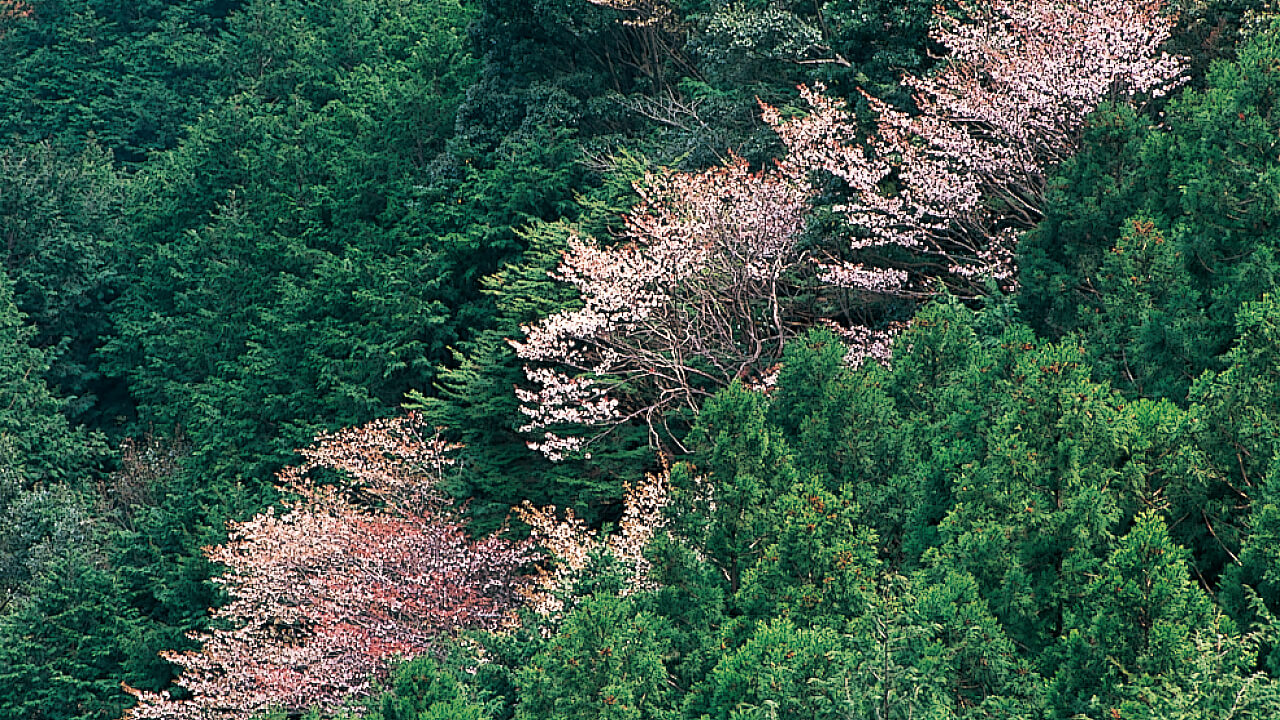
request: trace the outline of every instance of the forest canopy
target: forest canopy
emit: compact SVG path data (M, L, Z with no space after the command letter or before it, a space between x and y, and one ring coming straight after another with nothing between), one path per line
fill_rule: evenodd
M574 720L912 719L1185 720L1280 717L1280 199L1279 6L1270 0L140 0L0 0L0 313L0 716L40 720Z

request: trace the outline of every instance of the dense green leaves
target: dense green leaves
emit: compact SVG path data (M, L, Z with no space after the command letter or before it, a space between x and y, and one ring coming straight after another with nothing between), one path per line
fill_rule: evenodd
M394 669L386 693L368 703L370 710L363 717L373 720L490 720L497 710L493 698L470 682L465 664L477 662L475 658L456 648L445 663L427 655L407 662Z
M1189 91L1168 105L1161 125L1121 109L1099 112L1089 128L1084 153L1065 164L1044 221L1021 247L1030 287L1021 298L1037 327L1054 335L1075 329L1097 338L1098 374L1131 394L1185 401L1191 381L1206 369L1217 368L1235 336L1235 315L1243 303L1259 300L1280 278L1272 227L1276 215L1277 156L1274 152L1276 77L1272 67L1280 49L1280 26L1265 23L1239 47L1236 60L1214 62L1201 91Z
M463 36L470 14L454 3L412 5L390 2L346 8L341 4L253 4L231 22L232 43L259 60L230 70L242 90L203 114L181 147L154 161L136 181L139 237L130 250L135 280L114 307L120 332L107 347L108 373L128 384L144 422L186 427L203 470L224 477L265 478L319 427L352 424L386 412L412 387L425 385L456 339L472 293L459 281L472 257L433 231L434 212L422 202L433 160L449 137L452 115L470 75Z
M590 598L568 616L556 635L516 676L519 693L515 718L526 720L554 717L570 720L604 719L613 720L653 720L676 717L671 709L671 692L662 660L666 638L660 619L639 609L632 601L604 595Z
M1186 568L1186 552L1172 543L1163 522L1155 514L1143 513L1086 588L1078 613L1073 613L1067 624L1074 626L1063 636L1060 665L1055 680L1056 700L1066 715L1089 711L1095 714L1117 705L1133 690L1123 687L1130 682L1140 686L1145 678L1169 676L1195 658L1198 650L1191 641L1193 632L1215 626L1210 599L1192 580Z
M100 559L81 545L66 543L58 546L57 555L41 571L31 590L31 598L0 619L0 705L10 716L44 720L86 718L109 720L116 718L127 704L116 678L128 656L140 649L132 644L137 618L121 600L112 573L99 565Z
M228 14L242 4L237 0L196 0L178 3L148 1L125 3L94 0L37 0L15 3L29 10L7 21L0 35L0 62L7 70L0 79L0 137L24 141L53 140L78 148L90 137L116 152L122 161L143 162L148 152L174 147L184 129L215 97L223 50L216 42Z
M104 383L93 353L112 332L105 305L115 296L122 279L113 256L122 248L124 183L113 166L111 154L94 144L75 154L45 141L33 144L15 144L0 151L0 237L4 237L4 268L13 283L14 302L37 330L27 343L48 350L50 367L42 374L69 401L68 414L76 420L95 420L101 406L121 401L120 394Z

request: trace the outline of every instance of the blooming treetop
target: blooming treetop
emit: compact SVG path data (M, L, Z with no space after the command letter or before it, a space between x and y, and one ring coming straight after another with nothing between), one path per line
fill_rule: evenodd
M868 95L866 99L878 118L877 132L863 141L852 117L818 88L801 90L812 112L807 117L784 121L775 109L765 106L764 116L788 147L787 163L836 176L848 186L852 200L838 209L863 233L850 247L854 254L876 255L869 249L891 247L907 250L908 266L928 261L963 279L992 277L1007 287L1015 285L1014 246L1018 234L1041 219L1047 171L1076 152L1086 117L1105 100L1164 94L1181 81L1182 61L1159 50L1174 26L1161 0L991 0L965 5L962 18L940 13L933 39L949 51L943 71L928 77L905 76L903 83L914 91L918 114L903 113ZM845 286L909 294L921 292L922 282L908 283L907 273L838 259L824 267L826 281Z
M228 543L206 550L210 559L229 568L215 580L226 588L231 602L213 612L215 630L192 637L201 643L200 650L163 655L185 670L177 682L192 695L186 700L127 688L139 700L127 718L181 720L247 720L274 706L293 713L313 706L330 707L369 691L371 680L384 672L392 658L410 658L429 649L437 636L459 628L496 628L516 605L524 584L517 571L532 558L528 545L492 536L472 541L434 486L452 447L421 435L417 418L409 415L321 436L302 454L306 462L279 475L281 488L295 496L278 515L272 508L243 523L232 523ZM340 470L346 482L336 485L317 484L314 472Z
M804 265L805 256L797 241L804 227L810 192L808 184L785 172L753 172L737 158L731 164L702 172L652 175L637 185L641 200L626 217L625 242L606 247L590 238L573 237L556 276L579 288L583 307L559 312L525 328L525 340L511 343L520 357L529 362L525 373L538 390L516 389L529 420L524 431L569 425L608 425L638 417L653 422L664 412L680 406L696 411L705 396L778 356L790 330L796 288L789 275ZM583 439L547 433L535 446L554 458L582 446ZM622 385L650 400L634 406L621 404L614 391Z
M603 536L587 526L569 510L561 517L555 507L535 507L528 503L515 509L520 518L531 527L531 541L549 552L553 562L550 570L543 569L529 595L529 607L542 616L556 616L564 610L562 594L571 590L594 554L605 554L617 561L626 573L624 594L653 587L649 575L650 564L643 554L646 547L665 524L663 512L669 503L668 488L669 472L649 474L641 482L628 487L624 499L624 512L615 533Z

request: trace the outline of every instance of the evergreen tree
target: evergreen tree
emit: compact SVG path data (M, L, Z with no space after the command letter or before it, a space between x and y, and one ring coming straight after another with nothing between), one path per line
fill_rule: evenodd
M1205 373L1193 388L1200 441L1217 464L1225 469L1224 475L1234 501L1246 507L1248 513L1236 523L1220 527L1216 535L1222 553L1232 556L1223 578L1223 603L1235 616L1252 622L1258 619L1248 600L1248 594L1255 591L1272 613L1280 608L1280 560L1274 552L1280 533L1280 522L1275 495L1280 477L1280 446L1277 441L1280 424L1280 394L1276 393L1280 360L1275 351L1280 338L1280 304L1269 294L1260 301L1242 306L1237 325L1240 340L1227 356L1228 365L1221 373ZM1280 662L1280 657L1273 648L1267 652L1267 664L1273 668Z
M32 346L36 333L14 303L13 286L7 274L0 272L0 397L5 399L0 411L0 442L8 459L6 469L15 474L14 484L23 489L56 484L90 481L104 450L100 438L81 429L73 429L63 414L66 403L51 392L45 382L45 374L49 368L47 351Z
M464 45L471 12L456 3L334 3L252 3L229 20L227 79L236 91L202 115L181 147L153 160L133 182L136 238L127 257L134 279L114 308L119 333L105 348L107 371L118 382L126 381L139 406L139 419L167 431L182 426L193 444L193 466L207 477L265 479L319 428L360 422L388 412L411 387L426 385L464 328L472 296L466 247L437 229L430 174L452 130L451 119L475 70Z
M707 678L705 688L690 696L693 701L686 716L733 720L776 717L835 718L844 716L831 694L836 688L823 686L824 681L834 680L839 670L832 662L842 646L838 635L829 629L804 629L785 618L770 623L760 622L744 645L734 652L726 653Z
M917 467L911 444L902 433L917 426L901 415L896 400L890 395L889 382L894 375L877 362L864 362L855 370L846 361L848 349L835 334L820 328L787 345L777 374L776 385L769 394L768 418L787 440L798 475L818 478L830 493L851 493L857 508L856 523L876 530L882 548L897 553L907 526L923 499L922 490L915 478L904 480L903 475Z
M1037 327L1054 335L1075 329L1099 340L1094 345L1101 354L1100 375L1126 391L1185 402L1191 381L1206 369L1218 369L1235 336L1236 310L1275 288L1279 271L1270 226L1275 213L1276 156L1268 151L1276 120L1272 107L1276 80L1266 69L1280 53L1280 24L1264 23L1241 45L1233 61L1220 60L1210 65L1203 90L1186 92L1168 105L1162 124L1150 129L1145 119L1122 110L1107 110L1095 117L1086 136L1086 152L1063 168L1045 220L1020 248L1026 286L1022 299Z
M1187 568L1188 552L1171 541L1164 523L1156 512L1140 515L1085 590L1079 606L1069 613L1068 627L1057 652L1061 656L1052 691L1061 718L1086 712L1098 718L1127 700L1139 705L1144 699L1138 689L1155 677L1177 678L1183 668L1194 661L1199 649L1193 641L1195 632L1218 626L1210 599L1192 579Z
M120 688L121 667L136 650L132 643L139 625L138 617L121 599L115 574L94 547L99 540L89 531L79 538L62 535L31 583L29 596L0 618L0 711L9 716L46 720L115 720L129 703ZM83 513L76 518L67 507L62 522L87 524L91 522Z
M675 717L672 694L663 660L667 643L667 632L658 618L639 608L634 600L598 593L587 600L566 617L558 631L515 677L519 692L515 717L519 720L534 720L550 717L567 719L656 720Z
M857 525L858 509L847 486L836 492L830 492L817 483L811 481L798 483L768 506L767 521L776 527L770 532L761 534L758 539L770 543L761 548L758 560L745 576L735 602L749 618L788 617L804 627L810 626L842 628L849 619L864 615L872 604L881 568L876 552L877 538L865 528Z
M29 141L50 140L78 149L92 137L124 162L141 163L151 151L174 147L184 130L215 97L223 54L215 41L229 13L241 5L240 0L191 0L180 3L145 0L124 5L105 0L23 0L26 11L8 21L0 37L0 64L8 70L0 80L0 137Z
M19 144L0 150L0 236L6 237L3 265L13 283L14 301L37 330L27 341L48 351L50 366L43 374L69 403L65 411L75 420L104 422L103 415L119 409L124 399L103 381L94 352L112 332L107 316L107 305L119 289L121 268L113 261L123 233L124 182L114 169L111 154L93 143L75 154L47 143ZM93 407L104 402L110 407Z
M497 701L475 685L474 681L459 664L477 662L476 658L470 657L459 648L454 648L444 662L430 656L423 656L404 663L393 669L385 693L368 701L369 711L363 717L373 720L491 720L498 711Z
M46 352L29 345L35 334L13 302L12 286L6 273L0 272L0 404L0 522L0 617L37 589L28 585L41 575L43 566L69 547L88 543L87 514L83 499L85 488L91 487L107 460L105 445L99 436L70 426L64 414L65 402L51 394L43 378L48 368Z

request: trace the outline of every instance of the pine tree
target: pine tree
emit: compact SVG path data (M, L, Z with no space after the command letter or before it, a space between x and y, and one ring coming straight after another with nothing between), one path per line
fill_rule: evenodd
M1081 602L1067 617L1067 630L1057 651L1060 656L1053 692L1061 717L1086 712L1099 717L1125 700L1141 701L1143 678L1174 677L1198 656L1195 633L1217 625L1211 600L1195 583L1187 569L1188 552L1171 541L1164 523L1157 513L1149 512L1139 516L1085 590Z
M122 601L115 574L95 547L97 538L76 538L63 536L32 582L29 596L0 618L0 710L9 715L37 720L115 720L129 703L119 684L123 667L133 650L132 639L141 627L136 613ZM65 514L63 522L91 523L87 517Z
M555 635L516 675L516 684L519 689L515 717L519 720L535 720L552 717L574 720L660 720L675 718L672 693L663 661L668 640L660 619L638 607L636 601L599 593L590 598L568 616Z

